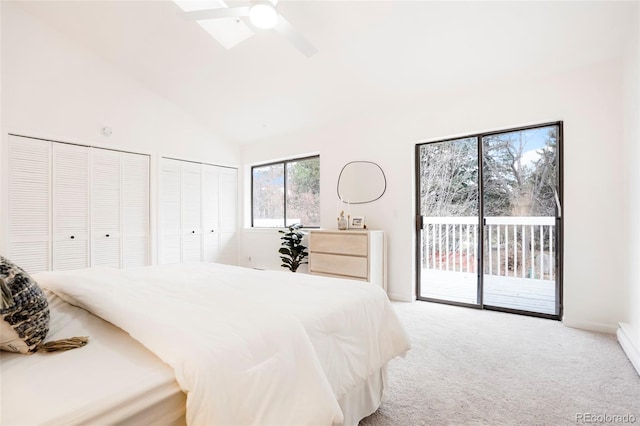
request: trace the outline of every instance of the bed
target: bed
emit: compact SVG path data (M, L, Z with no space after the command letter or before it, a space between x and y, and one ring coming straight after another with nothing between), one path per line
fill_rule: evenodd
M277 271L263 271L211 263L202 263L125 269L92 268L65 272L43 272L33 276L47 294L51 312L51 327L47 340L80 335L90 335L90 343L82 348L62 353L23 355L1 352L1 425L43 424L258 424L262 425L337 424L354 425L379 407L384 387L386 363L409 350L409 340L383 290L368 283Z

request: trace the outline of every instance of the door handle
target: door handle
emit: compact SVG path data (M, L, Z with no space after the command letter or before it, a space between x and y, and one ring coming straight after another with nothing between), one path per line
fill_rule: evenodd
M561 218L562 216L562 207L559 198L558 193L555 187L553 188L554 192L554 195L556 203L558 214L557 218Z

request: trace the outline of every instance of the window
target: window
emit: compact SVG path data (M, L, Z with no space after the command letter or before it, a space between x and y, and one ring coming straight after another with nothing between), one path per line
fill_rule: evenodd
M458 138L416 144L416 203L419 228L416 251L418 261L416 282L418 299L465 305L557 319L562 316L562 169L562 121L481 133Z
M286 227L299 222L305 227L320 227L320 156L313 156L252 167L252 227Z

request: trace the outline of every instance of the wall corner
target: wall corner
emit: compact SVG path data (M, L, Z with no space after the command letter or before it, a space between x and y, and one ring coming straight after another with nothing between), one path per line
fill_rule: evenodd
M634 336L638 336L638 333L634 333L630 324L626 323L619 323L619 327L616 334L619 343L639 375L640 375L640 344Z

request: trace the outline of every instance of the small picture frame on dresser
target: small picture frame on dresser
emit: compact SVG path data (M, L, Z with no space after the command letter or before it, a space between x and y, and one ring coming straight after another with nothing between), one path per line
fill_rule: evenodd
M365 217L363 216L352 216L350 222L349 227L355 229L365 229Z

